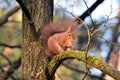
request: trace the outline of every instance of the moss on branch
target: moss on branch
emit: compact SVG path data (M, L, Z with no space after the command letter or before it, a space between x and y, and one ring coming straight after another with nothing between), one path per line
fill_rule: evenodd
M57 55L53 57L53 59L49 62L47 66L48 74L47 76L51 77L52 79L57 69L61 64L64 60L71 59L77 59L77 60L85 62L85 52L70 50L72 51L64 51ZM87 63L93 67L94 67L100 70L104 73L107 74L112 77L116 79L117 80L119 80L120 78L120 72L115 70L110 66L102 60L99 59L94 56L92 56L88 55L87 59Z

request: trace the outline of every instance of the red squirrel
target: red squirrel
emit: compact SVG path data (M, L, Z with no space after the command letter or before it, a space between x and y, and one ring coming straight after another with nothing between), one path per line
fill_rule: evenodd
M76 35L77 27L77 22L73 20L69 19L65 20L61 20L54 22L52 22L46 25L43 29L41 35L42 44L45 50L45 54L49 57L51 57L58 54L62 51L67 50L69 50L73 48L73 44L72 44L75 39Z

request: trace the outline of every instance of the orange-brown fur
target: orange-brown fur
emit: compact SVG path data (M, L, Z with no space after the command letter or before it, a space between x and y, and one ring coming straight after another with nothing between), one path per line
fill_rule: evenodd
M73 48L73 44L72 43L75 39L77 28L77 22L73 21L75 20L70 20L71 19L67 20L62 20L54 22L48 24L43 28L41 36L42 44L45 49L45 51L46 55L50 57L60 53L61 51Z

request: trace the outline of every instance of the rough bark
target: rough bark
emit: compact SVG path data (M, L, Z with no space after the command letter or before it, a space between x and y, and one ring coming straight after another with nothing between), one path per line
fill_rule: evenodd
M25 16L23 12L23 39L22 48L23 52L22 57L22 69L23 79L26 80L46 80L45 71L45 67L47 60L46 62L46 57L45 57L43 48L42 48L40 39L37 39L36 36L35 37L33 30L29 27L33 27L28 23L30 23L26 16ZM25 0L25 2L24 2L27 6L28 9L31 14L31 16L35 25L36 31L40 28L44 27L43 26L51 21L52 21L53 13L53 0Z

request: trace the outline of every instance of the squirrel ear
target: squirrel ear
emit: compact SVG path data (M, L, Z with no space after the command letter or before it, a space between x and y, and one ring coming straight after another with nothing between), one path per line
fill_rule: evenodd
M66 31L66 32L70 32L71 30L71 26L69 26L67 30Z

